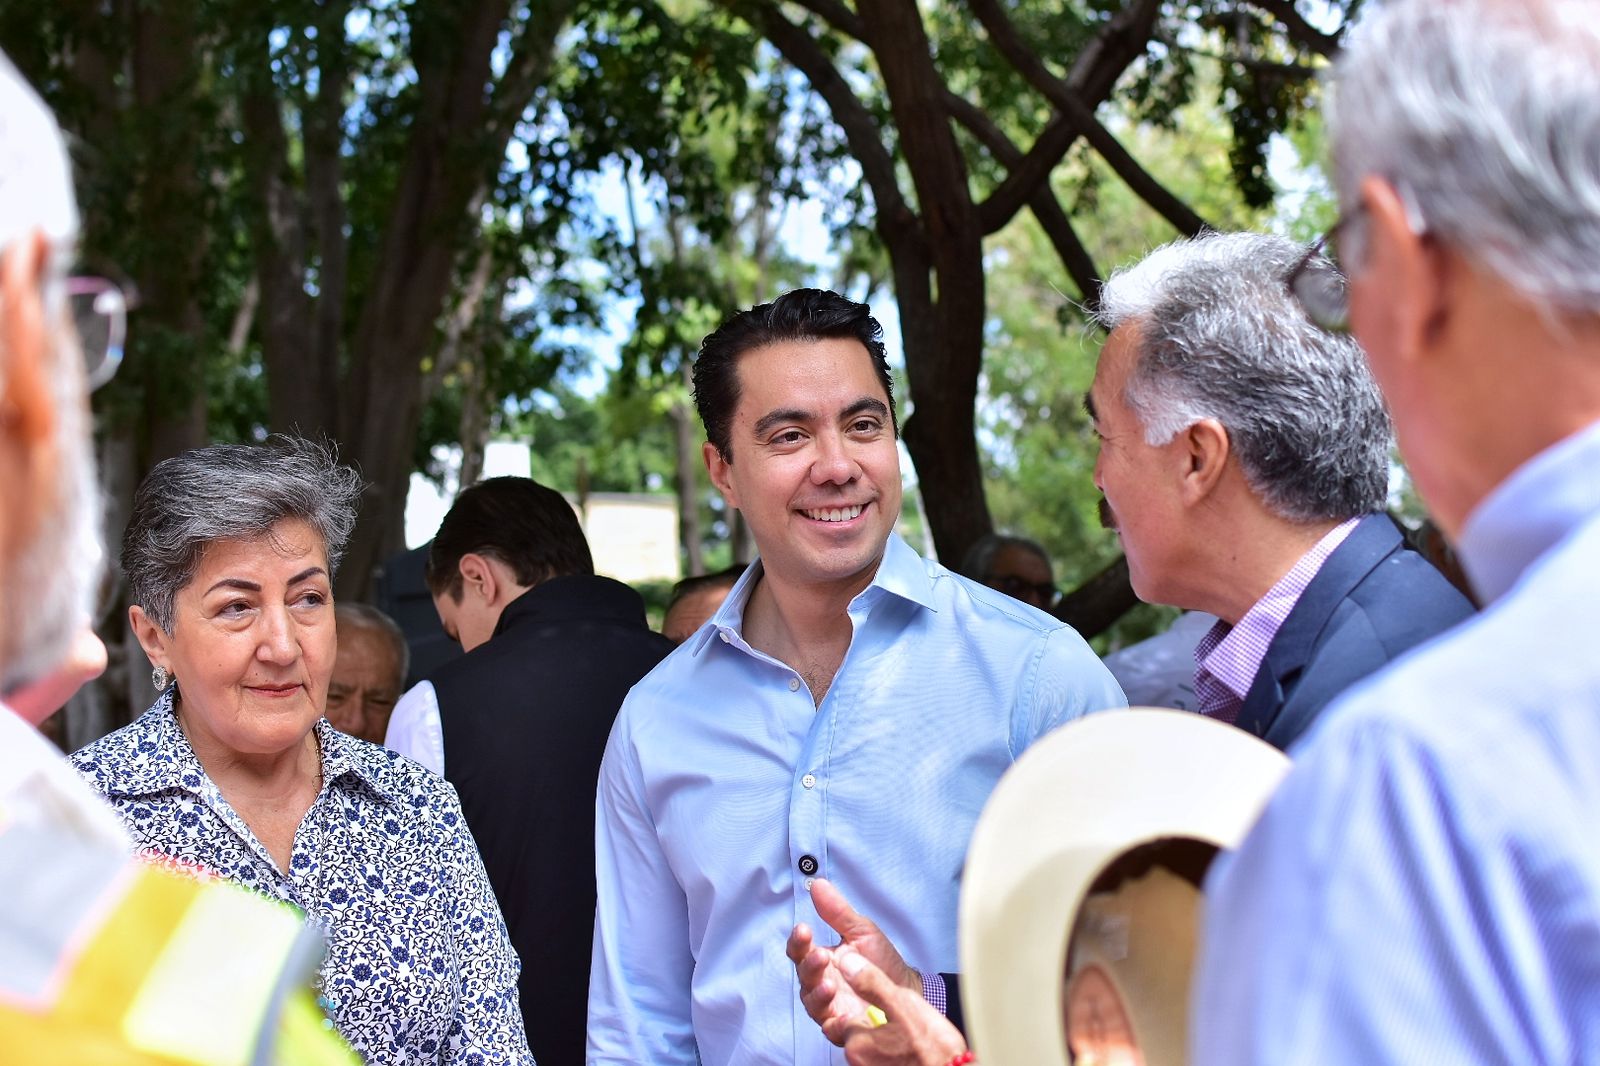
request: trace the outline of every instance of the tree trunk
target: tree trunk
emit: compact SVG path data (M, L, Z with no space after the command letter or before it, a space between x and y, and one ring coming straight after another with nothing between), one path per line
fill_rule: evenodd
M422 355L435 346L435 329L474 219L517 120L546 72L558 33L574 6L573 0L554 0L534 9L494 94L484 91L494 81L492 60L507 19L508 0L487 0L474 4L441 4L426 15L455 8L462 16L449 28L436 24L426 43L413 25L421 99L397 190L350 349L350 373L341 391L340 436L368 484L339 584L339 594L363 599L383 558L402 547L404 504L423 399Z
M462 456L458 485L462 489L477 483L482 477L490 427L487 392L481 366L474 364L469 370L463 387L462 408L459 424L459 440Z
M908 355L906 362L914 414L906 420L905 439L923 488L939 557L958 560L972 543L991 529L976 441L974 416L986 310L982 255L983 232L971 195L968 171L943 103L946 88L934 61L916 0L861 0L859 10L865 34L877 60L916 193L928 256L902 266L907 250L897 250L896 287ZM923 279L930 265L935 282L932 291Z

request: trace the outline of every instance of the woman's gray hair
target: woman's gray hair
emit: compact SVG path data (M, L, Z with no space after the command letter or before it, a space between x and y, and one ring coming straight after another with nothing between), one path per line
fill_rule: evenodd
M187 452L158 463L140 485L122 542L121 563L130 586L130 598L165 632L171 633L175 595L194 578L203 549L212 541L266 537L284 519L301 519L313 527L324 541L330 575L336 570L353 528L362 484L355 471L339 464L331 446L284 435L273 435L265 445L216 445Z
M1337 186L1348 211L1367 175L1383 177L1399 191L1430 232L1474 258L1518 290L1555 308L1600 313L1600 17L1592 0L1533 0L1515 5L1498 0L1407 0L1374 7L1356 28L1335 70L1330 125Z
M1210 418L1224 425L1250 487L1278 516L1299 522L1341 519L1382 510L1387 494L1391 430L1387 414L1360 347L1351 339L1314 326L1287 289L1286 280L1306 248L1284 237L1238 233L1206 235L1165 245L1107 280L1096 316L1108 330L1131 324L1138 332L1138 355L1123 397L1144 424L1146 442L1158 447L1195 422Z

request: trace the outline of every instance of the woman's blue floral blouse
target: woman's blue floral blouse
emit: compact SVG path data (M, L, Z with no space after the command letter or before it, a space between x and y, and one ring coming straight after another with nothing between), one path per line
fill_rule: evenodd
M300 908L326 935L329 952L320 979L325 1008L344 1037L373 1066L531 1064L517 997L518 963L455 792L447 782L390 750L338 733L323 719L316 724L323 778L321 791L295 833L290 872L285 875L205 772L175 717L171 687L142 717L71 756L78 770L117 809L138 846L185 867L212 872Z

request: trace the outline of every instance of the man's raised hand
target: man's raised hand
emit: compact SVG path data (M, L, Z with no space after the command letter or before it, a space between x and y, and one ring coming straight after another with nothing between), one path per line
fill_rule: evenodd
M869 1025L866 1002L850 987L837 968L838 950L816 945L812 929L803 922L795 927L787 941L787 955L796 967L803 1007L832 1043L842 1046L850 1026ZM871 963L886 978L921 999L921 976L904 962L899 953L873 921L857 913L841 893L825 879L818 878L812 883L811 896L819 917L841 937L839 948L847 947Z

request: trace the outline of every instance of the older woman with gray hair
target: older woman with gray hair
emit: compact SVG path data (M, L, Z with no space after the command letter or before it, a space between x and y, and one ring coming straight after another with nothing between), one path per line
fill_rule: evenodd
M281 436L262 446L221 445L192 451L158 464L139 488L121 557L132 592L129 622L153 665L157 702L136 721L75 754L77 769L108 798L142 848L183 868L228 878L297 907L326 931L330 954L320 977L324 1005L337 1028L370 1064L531 1063L516 997L518 964L453 788L441 779L385 749L338 733L323 718L336 645L332 580L353 523L360 479L319 445Z

